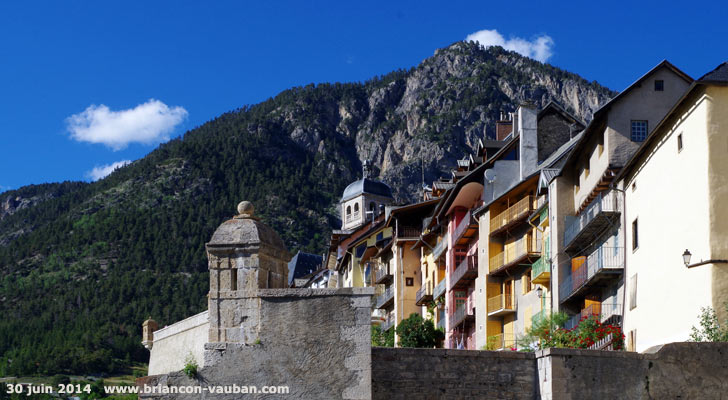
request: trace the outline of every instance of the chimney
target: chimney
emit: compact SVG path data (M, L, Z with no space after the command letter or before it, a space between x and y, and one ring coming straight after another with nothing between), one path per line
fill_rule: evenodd
M506 114L501 111L499 119L496 123L496 140L503 141L513 130L513 125L512 120L506 118Z
M523 180L537 170L538 162L537 120L537 113L536 106L531 103L525 103L520 105L517 111L517 122L518 135L520 136L519 143L520 179Z

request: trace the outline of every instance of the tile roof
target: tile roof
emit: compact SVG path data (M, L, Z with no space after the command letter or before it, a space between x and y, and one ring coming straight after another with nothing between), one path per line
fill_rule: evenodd
M723 82L728 83L728 62L724 62L716 68L710 72L709 72L697 80L700 82Z

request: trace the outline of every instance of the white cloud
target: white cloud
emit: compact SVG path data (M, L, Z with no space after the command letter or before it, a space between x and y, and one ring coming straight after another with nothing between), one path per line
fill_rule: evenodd
M86 174L87 177L94 181L101 179L107 176L113 172L117 169L131 163L131 160L122 160L111 164L96 166L90 171L89 170Z
M546 62L552 55L552 49L555 43L551 37L547 35L542 35L535 38L531 41L517 37L513 37L507 40L496 30L482 30L471 34L466 37L465 41L475 41L486 47L488 47L496 45L542 62Z
M66 119L67 127L72 139L79 141L104 144L116 151L126 148L128 144L133 143L153 144L169 140L169 135L177 125L181 123L188 115L187 111L179 106L171 108L159 100L152 99L131 109L113 111L104 105L92 105L82 112L71 116Z

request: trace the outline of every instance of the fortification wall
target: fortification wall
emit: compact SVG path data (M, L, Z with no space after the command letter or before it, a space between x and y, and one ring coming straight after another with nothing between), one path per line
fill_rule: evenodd
M296 399L369 399L371 395L371 345L370 328L372 288L347 288L343 289L265 289L257 291L260 302L260 335L253 345L238 343L208 343L204 346L206 353L206 366L200 370L196 379L191 379L179 372L147 377L137 381L138 386L159 385L168 387L253 385L261 388L265 386L288 386L289 394L281 397ZM201 394L149 394L139 398L172 399L199 399ZM205 399L237 399L242 395L233 393L223 394L205 393ZM252 399L279 397L249 394L244 397Z
M438 399L443 398L476 399L537 399L539 387L534 353L432 349L372 348L372 399Z
M204 356L204 345L208 340L209 332L208 311L190 317L176 323L154 331L154 338L152 347L150 351L149 375L157 375L182 370L185 364L185 359L191 355L202 367Z

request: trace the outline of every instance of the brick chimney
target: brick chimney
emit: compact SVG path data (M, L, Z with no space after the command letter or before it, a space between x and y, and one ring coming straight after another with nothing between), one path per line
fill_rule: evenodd
M512 119L508 118L508 114L501 112L500 117L498 121L496 121L496 140L503 141L513 130L513 124Z

